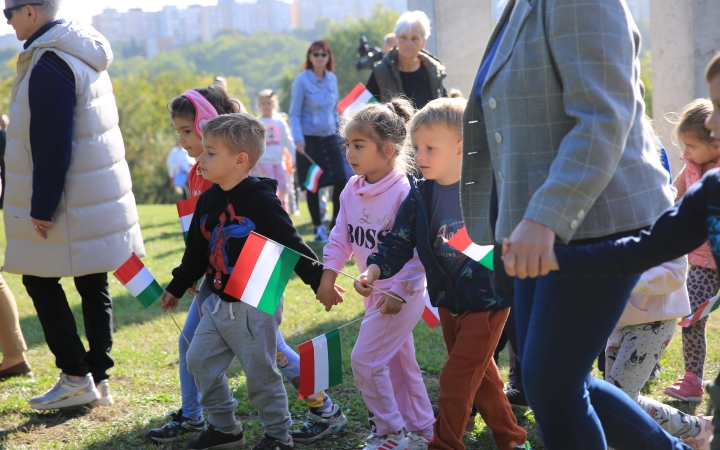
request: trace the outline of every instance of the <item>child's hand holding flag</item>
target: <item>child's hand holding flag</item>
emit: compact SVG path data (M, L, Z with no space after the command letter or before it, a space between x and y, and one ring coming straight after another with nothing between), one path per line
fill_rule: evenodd
M372 286L376 280L381 276L380 267L375 264L371 264L364 273L360 274L357 278L362 282L355 281L353 286L357 293L363 296L363 297L367 297L371 295L373 291Z
M175 297L166 290L165 290L162 295L160 299L160 305L163 311L167 311L174 310L177 308L179 302L179 298Z

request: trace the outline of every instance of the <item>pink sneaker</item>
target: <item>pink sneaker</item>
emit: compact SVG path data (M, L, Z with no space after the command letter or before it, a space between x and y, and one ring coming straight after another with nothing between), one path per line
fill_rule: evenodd
M702 400L703 392L702 380L695 374L691 372L686 372L682 378L664 389L665 394L671 397L685 401L699 402Z
M697 436L685 439L682 441L694 450L710 450L710 440L712 437L714 432L714 428L711 422L712 417L708 416L698 416L701 423L701 431Z

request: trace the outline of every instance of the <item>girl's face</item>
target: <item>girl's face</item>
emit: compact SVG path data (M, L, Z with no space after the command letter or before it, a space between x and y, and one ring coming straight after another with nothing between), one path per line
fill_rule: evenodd
M700 140L695 133L687 132L683 133L680 133L679 137L685 148L683 153L683 157L701 166L707 163L716 162L720 159L720 146L717 140L712 144L708 144Z
M258 104L261 111L263 117L269 118L272 117L273 111L274 111L274 107L272 99L267 97L259 98Z
M709 83L710 99L713 105L713 113L706 119L705 126L711 131L711 135L715 140L715 144L720 146L720 75L716 75Z
M391 157L395 147L391 144L384 145L382 154L376 142L356 128L347 129L346 138L348 149L346 155L347 160L356 175L365 176L368 183L376 183L389 174L393 167Z
M196 134L194 126L194 122L182 117L174 117L172 119L174 127L178 135L178 142L188 153L191 157L196 158L203 152L202 141Z

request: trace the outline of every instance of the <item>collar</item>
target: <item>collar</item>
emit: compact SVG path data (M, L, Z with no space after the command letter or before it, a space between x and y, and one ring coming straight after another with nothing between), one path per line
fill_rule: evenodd
M38 30L24 43L23 47L26 51L32 43L48 31L56 25L65 23L65 19L57 19L45 25Z

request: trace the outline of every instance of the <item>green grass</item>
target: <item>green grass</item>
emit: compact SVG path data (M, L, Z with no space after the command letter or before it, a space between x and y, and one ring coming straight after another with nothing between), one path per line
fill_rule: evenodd
M26 404L29 398L50 388L58 375L53 356L48 349L31 301L17 275L3 274L15 295L19 308L22 328L29 348L28 357L35 374L35 379L13 379L0 383L0 449L154 449L154 445L145 441L143 437L148 430L165 422L164 413L180 406L177 346L178 332L172 321L156 304L147 309L129 295L114 277L109 276L115 314L114 355L116 364L112 371L111 386L116 402L112 407L94 409L81 407L38 414ZM286 290L284 319L281 330L292 347L363 315L362 299L352 291L350 281L341 277L340 282L347 290L346 301L330 313L325 312L310 289L294 276ZM183 243L175 208L170 205L147 205L139 208L148 257L143 260L162 286L169 282L171 270L181 261ZM344 383L330 390L333 399L343 407L350 420L349 428L337 438L325 440L308 447L319 449L358 449L369 432L366 409L354 384L349 359L359 328L357 323L342 329ZM447 356L440 329L431 330L421 321L414 330L418 363L423 370L431 401L437 397L439 372ZM671 401L660 393L661 389L684 373L679 335L665 352L662 377L646 391L650 396L667 402L686 411L705 414L711 410L707 402L696 404ZM236 361L227 371L231 386L239 403L236 415L244 424L250 448L263 434L256 412L249 404L245 390L245 376ZM467 449L495 449L489 430L479 418L474 433L466 438ZM64 279L63 284L82 335L83 331L80 301L71 279ZM520 424L529 430L532 448L543 449L531 414L517 413ZM296 390L286 383L293 420L303 421L305 412L304 402L297 399ZM708 374L717 374L720 364L720 349L711 345L706 368ZM312 231L306 210L294 220L304 238L311 239ZM718 342L720 316L714 316L708 323L708 343ZM182 326L191 300L186 296L173 316ZM507 355L504 351L500 364L503 377L507 376ZM172 449L185 448L185 439L161 448ZM353 262L346 268L352 275L358 272ZM0 251L4 251L4 236L0 229ZM318 254L322 247L310 244Z

